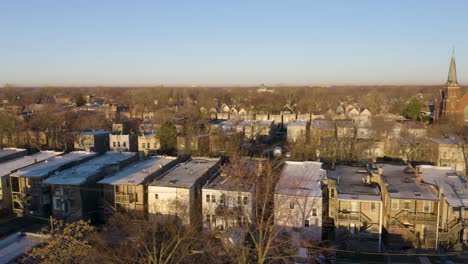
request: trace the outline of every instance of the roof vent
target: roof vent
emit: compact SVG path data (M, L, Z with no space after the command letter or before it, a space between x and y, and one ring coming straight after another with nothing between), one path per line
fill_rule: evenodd
M391 193L398 193L398 190L395 188L389 188L388 192Z
M169 182L170 184L174 184L178 182L178 180L177 180L173 179L175 180L170 180Z
M420 197L422 194L419 192L414 192L414 195L418 197Z

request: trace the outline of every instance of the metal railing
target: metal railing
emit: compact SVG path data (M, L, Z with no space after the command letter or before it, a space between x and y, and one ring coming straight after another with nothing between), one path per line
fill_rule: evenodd
M115 203L126 204L132 203L136 201L136 194L134 193L116 193L115 196Z

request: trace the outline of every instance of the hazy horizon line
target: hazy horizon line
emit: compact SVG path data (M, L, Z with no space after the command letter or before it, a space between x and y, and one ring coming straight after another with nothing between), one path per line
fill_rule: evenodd
M241 85L237 84L191 84L144 84L140 85L136 84L119 84L115 85L107 84L106 85L100 84L90 85L68 84L64 85L58 84L23 85L19 84L8 84L8 83L0 87L1 88L72 88L257 88L262 86L274 88L289 87L301 87L318 88L339 87L350 86L377 87L400 86L443 86L446 84L436 83L383 83L377 84L349 83L323 84L291 84L287 83L269 84L265 83L255 84L245 84ZM462 83L459 83L460 86L466 86Z

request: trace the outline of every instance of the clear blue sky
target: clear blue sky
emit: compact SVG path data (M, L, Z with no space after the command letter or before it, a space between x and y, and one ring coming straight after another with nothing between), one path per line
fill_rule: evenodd
M456 50L458 73L460 82L468 82L468 1L396 1L368 1L354 0L332 1L219 0L207 1L201 0L181 1L177 0L153 1L83 0L79 1L49 0L31 1L1 0L0 8L0 85L7 83L19 85L214 85L220 84L241 85L264 83L274 85L279 83L320 85L333 84L442 84L446 79L452 45Z

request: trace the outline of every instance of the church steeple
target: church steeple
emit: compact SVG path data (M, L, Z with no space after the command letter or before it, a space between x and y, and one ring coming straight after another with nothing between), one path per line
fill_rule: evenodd
M448 76L447 84L457 84L457 75L456 70L455 55L454 48L452 51L452 55L449 69Z

